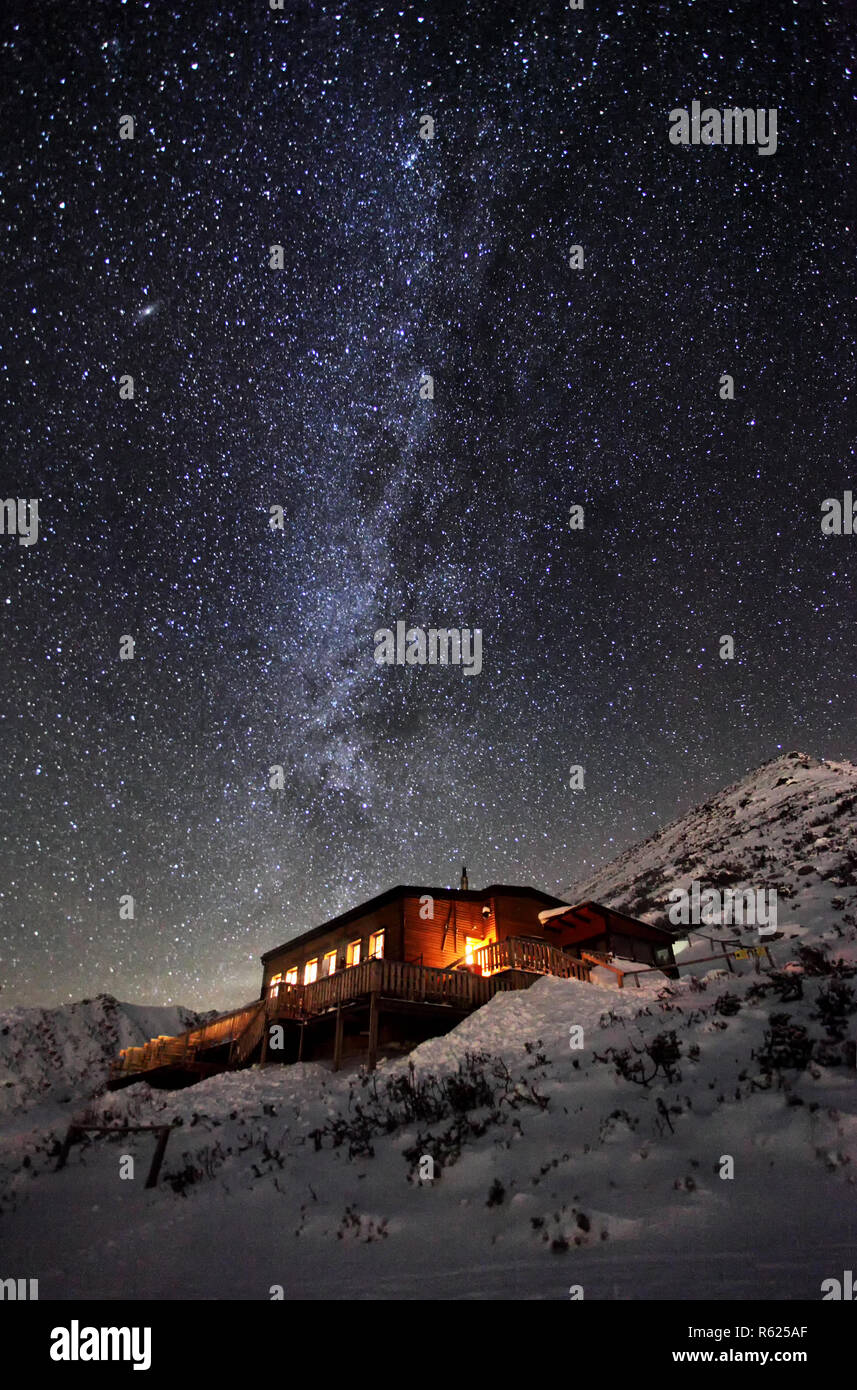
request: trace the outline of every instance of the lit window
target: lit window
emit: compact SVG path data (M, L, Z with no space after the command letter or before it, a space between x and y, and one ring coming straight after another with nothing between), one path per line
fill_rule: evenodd
M286 972L285 981L286 985L297 985L298 981L298 967L292 967Z
M316 958L307 962L304 969L304 984L310 984L316 981L318 973L318 959Z
M347 966L355 966L359 964L361 956L361 941L357 940L349 944L347 950Z
M465 963L470 966L477 964L475 954L484 944L482 939L468 936L466 940Z
M369 944L369 958L382 958L384 953L384 931L382 930L370 935Z
M328 976L333 974L336 969L336 951L332 951L324 955L323 960L323 967L322 972L323 976Z
M283 980L283 975L281 973L273 976L269 982L269 989L272 994L277 994L279 991L279 987Z

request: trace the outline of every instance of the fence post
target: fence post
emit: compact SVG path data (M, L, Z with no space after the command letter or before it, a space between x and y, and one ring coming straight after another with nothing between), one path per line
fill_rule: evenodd
M168 1125L160 1127L158 1140L145 1186L147 1188L152 1188L156 1185L172 1126Z
M58 1158L56 1172L64 1167L68 1157L72 1144L78 1140L79 1132L77 1126L71 1125L69 1127Z

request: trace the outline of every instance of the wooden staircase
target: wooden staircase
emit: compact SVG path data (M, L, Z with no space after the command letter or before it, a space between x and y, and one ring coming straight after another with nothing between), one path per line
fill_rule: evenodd
M263 1036L267 1018L267 1001L263 999L258 1004L242 1030L231 1042L229 1057L229 1068L237 1068L245 1065L255 1050L260 1044Z

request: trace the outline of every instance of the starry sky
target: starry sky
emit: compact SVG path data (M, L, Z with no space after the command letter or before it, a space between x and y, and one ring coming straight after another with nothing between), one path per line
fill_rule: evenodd
M855 539L820 534L821 501L854 485L855 10L822 0L685 0L455 4L291 1L204 6L84 2L71 6L12 4L2 38L0 390L5 451L1 497L39 498L38 543L0 535L0 1004L56 1004L106 991L132 1001L227 1009L257 995L261 952L396 883L455 886L464 861L472 884L529 883L565 897L577 880L763 760L794 747L831 758L855 756ZM482 629L483 671L375 665L373 633L396 622ZM778 109L778 148L674 146L668 112L692 102ZM720 374L734 375L735 400L720 400ZM119 919L121 895L135 896L135 920ZM436 121L434 141L418 138L423 113ZM570 765L584 766L585 788L569 789ZM569 529L571 505L584 505L584 530ZM735 636L735 661L718 657L725 633ZM123 634L136 639L134 659L118 659ZM135 117L134 139L119 140L121 116ZM124 373L135 377L135 399L118 395ZM270 766L284 768L283 790L268 787ZM434 376L434 400L420 398L422 374ZM284 247L283 270L269 268L272 244ZM571 246L584 247L584 269L569 268Z

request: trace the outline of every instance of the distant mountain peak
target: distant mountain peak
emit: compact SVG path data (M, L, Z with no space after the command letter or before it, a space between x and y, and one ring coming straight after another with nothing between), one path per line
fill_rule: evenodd
M835 936L845 923L854 923L857 909L857 768L852 762L820 759L793 749L776 756L617 857L603 869L574 885L574 900L592 899L653 920L666 914L672 889L688 889L694 880L708 886L778 890L780 926L808 928Z
M62 1102L96 1092L103 1087L110 1063L121 1048L143 1044L157 1034L175 1034L195 1025L204 1017L183 1007L161 1007L126 1004L104 993L55 1008L14 1007L0 1010L0 1113L29 1109L44 1102Z

